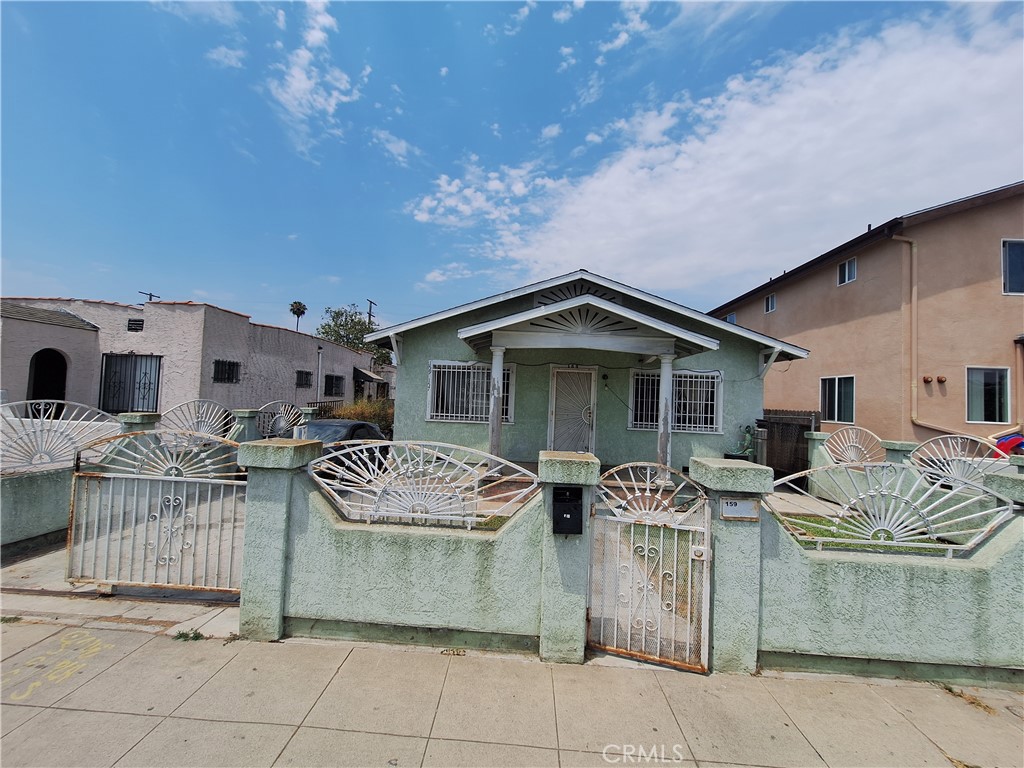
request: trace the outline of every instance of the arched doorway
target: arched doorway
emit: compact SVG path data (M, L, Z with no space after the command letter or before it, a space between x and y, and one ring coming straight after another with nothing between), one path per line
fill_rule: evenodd
M30 360L27 400L62 400L66 399L67 379L67 361L63 353L55 349L48 348L37 351Z

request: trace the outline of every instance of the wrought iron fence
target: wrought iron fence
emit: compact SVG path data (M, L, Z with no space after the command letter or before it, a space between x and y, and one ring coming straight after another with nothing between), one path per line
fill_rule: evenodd
M176 405L161 415L160 429L187 431L223 438L228 436L236 422L234 414L224 406L214 401L202 399L198 399Z
M68 579L141 586L166 586L207 591L239 591L240 585L246 485L244 472L237 465L237 443L197 433L185 432L138 432L97 441L83 448L77 456L69 541Z
M110 414L83 404L60 400L30 400L3 404L0 408L0 462L4 473L40 471L72 466L78 449L93 440L118 433L121 429L118 420Z
M291 436L293 428L301 423L303 416L301 409L294 404L287 401L273 401L262 406L259 410L256 421L257 429L263 438Z
M909 455L909 461L923 471L940 478L952 478L959 481L983 484L985 473L1009 469L1008 457L992 443L973 436L965 435L945 435L928 440L916 447Z
M867 463L884 462L886 455L879 439L875 434L866 429L858 427L845 427L834 432L824 441L823 446L835 463Z
M821 549L834 547L891 552L944 552L947 557L973 549L1007 520L1015 510L1013 501L979 484L905 464L863 464L848 463L809 470L777 481L774 492L764 503L795 539Z
M536 492L539 483L536 475L516 465L494 456L463 447L438 443L390 441L352 441L309 464L309 474L335 504L342 516L354 521L460 526L470 529L512 514Z
M662 464L633 463L618 467L602 475L597 491L597 515L591 519L592 531L588 645L615 653L699 671L708 670L711 542L710 537L710 510L705 492L683 475Z

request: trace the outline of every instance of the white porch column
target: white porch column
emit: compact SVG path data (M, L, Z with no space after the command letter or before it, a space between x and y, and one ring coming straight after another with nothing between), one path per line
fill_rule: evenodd
M505 347L491 347L492 354L489 421L489 453L495 456L501 456L501 443L502 410L503 394L503 356L505 351Z
M661 362L659 388L660 386L658 432L658 448L657 459L658 463L670 466L670 457L672 413L672 379L673 363L675 358L674 354L661 354L660 358Z

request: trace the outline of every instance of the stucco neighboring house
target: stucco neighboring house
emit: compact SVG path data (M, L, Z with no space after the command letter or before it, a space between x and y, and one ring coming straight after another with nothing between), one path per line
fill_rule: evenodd
M670 301L586 271L581 270L383 329L366 338L394 351L398 372L395 423L395 439L418 439L462 445L518 462L536 462L540 450L591 451L606 465L637 461L657 461L674 466L687 466L691 456L720 456L737 448L743 428L762 415L762 376L767 359L800 360L808 353L800 347L716 319Z
M282 400L300 405L323 400L353 402L355 370L372 368L370 355L327 340L279 327L251 323L249 316L204 303L182 302L148 302L142 307L103 301L54 298L3 298L2 304L76 317L92 327L91 335L54 339L52 331L44 334L40 323L12 325L6 318L3 329L4 385L9 400L34 399L24 372L32 355L42 348L54 349L68 361L66 392L79 394L77 401L113 413L132 411L164 411L189 400L210 399L230 408L257 408L271 401ZM8 350L20 350L21 359L8 367Z
M1019 430L1024 416L1024 181L892 219L710 311L711 315L763 333L783 337L812 351L809 359L775 364L764 382L766 408L821 410L825 432L855 423L886 439L918 442L949 432L988 437Z
M2 299L0 304L0 390L4 401L26 399L56 399L87 403L95 398L100 377L99 327L70 312L42 309Z

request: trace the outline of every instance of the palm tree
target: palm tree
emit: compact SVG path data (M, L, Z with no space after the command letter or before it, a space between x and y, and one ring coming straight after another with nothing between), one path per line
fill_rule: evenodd
M298 331L299 323L300 318L307 312L307 306L300 301L293 301L290 306L290 313L296 316L296 331Z

